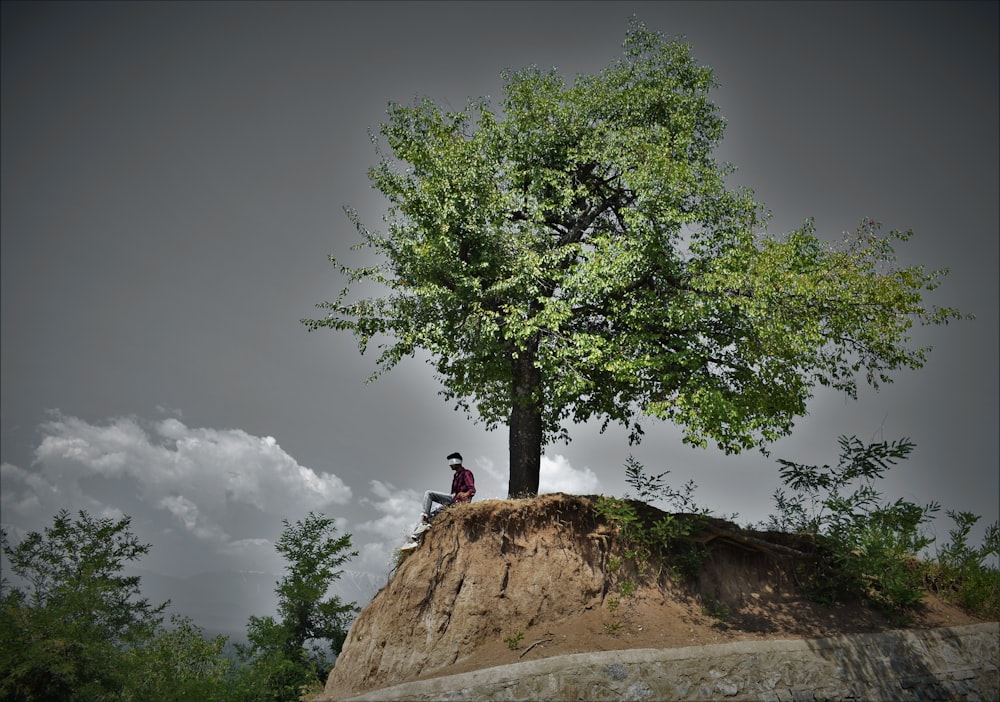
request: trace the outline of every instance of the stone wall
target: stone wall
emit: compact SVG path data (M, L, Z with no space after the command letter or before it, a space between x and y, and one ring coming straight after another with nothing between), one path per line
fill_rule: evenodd
M357 701L504 700L754 700L776 702L796 702L812 700L940 700L1000 701L1000 624L990 623L963 627L853 635L811 640L756 641L673 649L644 649L576 654L520 663L374 690L350 699ZM323 695L316 702L334 699Z

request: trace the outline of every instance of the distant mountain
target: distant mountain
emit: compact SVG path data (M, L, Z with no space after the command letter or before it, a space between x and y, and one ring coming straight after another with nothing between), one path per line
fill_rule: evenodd
M209 636L224 635L241 642L245 640L247 622L251 616L277 616L276 584L283 574L251 571L227 571L207 572L188 577L176 577L134 567L129 573L141 576L142 595L155 604L171 600L167 613L187 616ZM356 602L361 608L370 601L384 582L372 573L345 570L340 579L334 583L330 591L344 602Z
M366 606L380 589L388 583L385 575L378 576L370 572L345 570L340 578L331 586L331 592L345 602L355 602L360 607Z
M143 595L156 605L170 599L171 605L166 612L186 616L210 635L222 634L240 641L244 640L247 622L250 616L276 615L277 600L274 591L279 575L264 572L230 571L208 572L182 578L136 568L133 572L140 576Z

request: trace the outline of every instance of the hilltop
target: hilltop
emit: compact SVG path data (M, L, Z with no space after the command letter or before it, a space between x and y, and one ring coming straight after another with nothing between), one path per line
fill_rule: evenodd
M488 501L454 506L437 517L419 548L401 560L391 578L354 622L337 663L331 672L322 699L339 699L361 692L410 681L570 653L641 648L670 648L746 640L811 638L900 628L900 621L858 601L825 606L804 598L798 585L798 557L808 545L788 534L752 532L720 519L701 518L699 532L688 541L701 547L697 567L686 567L680 556L673 562L637 564L615 529L597 514L593 497L550 494L529 499ZM928 628L976 623L981 621L929 594L909 615L909 627ZM647 517L666 516L651 506L640 505Z

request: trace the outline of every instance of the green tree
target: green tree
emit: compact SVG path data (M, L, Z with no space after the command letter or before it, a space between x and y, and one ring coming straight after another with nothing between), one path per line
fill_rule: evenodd
M25 582L22 588L13 587L5 578L0 585L0 647L5 652L0 659L0 698L14 700L84 700L113 699L124 691L130 674L120 654L124 649L139 646L153 637L167 603L155 607L140 596L139 577L121 575L123 565L148 553L149 545L141 544L130 531L130 519L95 519L82 510L74 521L65 510L56 515L53 525L42 532L30 532L16 547L9 544L6 532L2 533L2 548L12 573Z
M277 583L278 619L270 616L250 618L247 631L248 645L239 647L243 657L251 662L251 674L258 699L280 702L298 699L303 688L323 681L329 669L328 658L339 654L351 619L358 609L355 603L343 603L338 596L327 596L330 587L344 572L338 568L359 553L351 550L351 535L337 537L334 520L310 512L306 518L293 524L283 519L284 530L275 547L287 560L285 576Z
M153 638L142 645L126 649L123 653L124 664L129 673L128 683L121 696L122 702L225 702L229 700L243 702L244 698L236 693L234 687L235 673L233 663L223 652L228 638L220 635L206 640L201 628L196 626L190 618L171 616L170 627L161 627Z
M17 576L19 588L4 578L0 581L0 699L27 702L54 700L88 702L225 702L242 698L233 695L232 663L222 654L225 637L204 640L201 630L185 617L171 617L170 627L163 625L162 614L168 603L154 606L140 596L140 577L122 575L124 565L145 555L151 546L140 543L130 530L130 519L96 519L81 511L74 520L65 509L55 516L52 527L30 533L15 547L2 531L2 550L11 573Z
M730 190L724 181L733 168L717 163L712 152L722 139L725 122L707 95L716 84L711 68L697 64L686 45L631 23L621 59L597 75L582 75L569 85L556 72L533 68L506 72L499 116L485 100L472 100L464 110L448 112L427 99L410 106L392 104L375 142L381 163L369 172L373 185L388 199L387 232L372 231L348 211L375 263L354 267L338 263L348 285L335 301L318 304L326 316L302 321L312 330L325 327L354 333L363 354L374 339L381 350L373 378L420 350L426 351L447 398L491 427L509 425L510 496L537 493L542 447L556 439L568 440L567 423L595 419L627 426L634 441L642 436L639 418L650 416L678 423L687 443L702 446L713 440L726 453L761 447L789 433L817 384L831 386L855 397L860 377L877 388L897 369L921 367L927 349L909 349L908 331L914 323L940 323L959 315L953 310L924 307L922 293L935 287L944 273L894 265L894 244L910 233L880 234L879 224L866 220L855 236L830 245L815 235L811 222L781 238L766 233L767 213L748 190ZM383 288L384 296L358 297L357 288L369 281Z

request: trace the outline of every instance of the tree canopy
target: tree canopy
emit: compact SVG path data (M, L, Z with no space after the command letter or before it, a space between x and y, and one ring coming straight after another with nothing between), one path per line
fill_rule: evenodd
M17 586L0 578L0 698L7 700L83 700L180 699L175 693L182 689L193 689L201 683L198 672L212 644L206 643L180 661L174 655L169 685L149 681L167 652L178 653L170 638L157 638L167 603L155 606L141 596L139 577L122 575L124 566L148 553L149 545L140 543L130 530L130 519L96 519L81 511L75 520L64 510L57 514L52 525L41 532L29 532L15 547L9 543L6 531L0 531L0 543L11 572L21 581Z
M645 415L681 426L685 441L702 447L712 440L726 453L761 447L789 433L817 385L832 386L855 398L860 381L877 387L899 369L921 367L928 349L910 347L912 324L941 323L958 316L956 311L925 306L922 293L935 287L945 272L895 265L895 248L910 232L882 233L879 224L866 219L855 234L835 243L821 239L808 220L799 230L778 237L767 232L768 213L749 190L731 189L725 181L733 169L712 155L723 136L724 120L708 94L717 85L711 68L697 63L685 42L670 40L634 21L627 31L622 58L596 75L580 75L570 84L554 70L531 68L503 72L504 90L498 112L484 99L471 100L462 111L446 111L429 99L389 106L387 120L373 138L380 161L368 176L389 203L385 232L368 229L355 212L347 210L376 263L351 267L330 256L348 282L338 299L320 304L325 316L302 321L312 330L325 327L353 332L363 354L373 341L381 350L373 378L420 350L428 352L445 397L492 428L507 424L510 432L510 496L537 493L541 451L551 441L569 438L568 425L594 419L623 424L638 441ZM385 294L362 298L357 291L365 282L377 283Z

